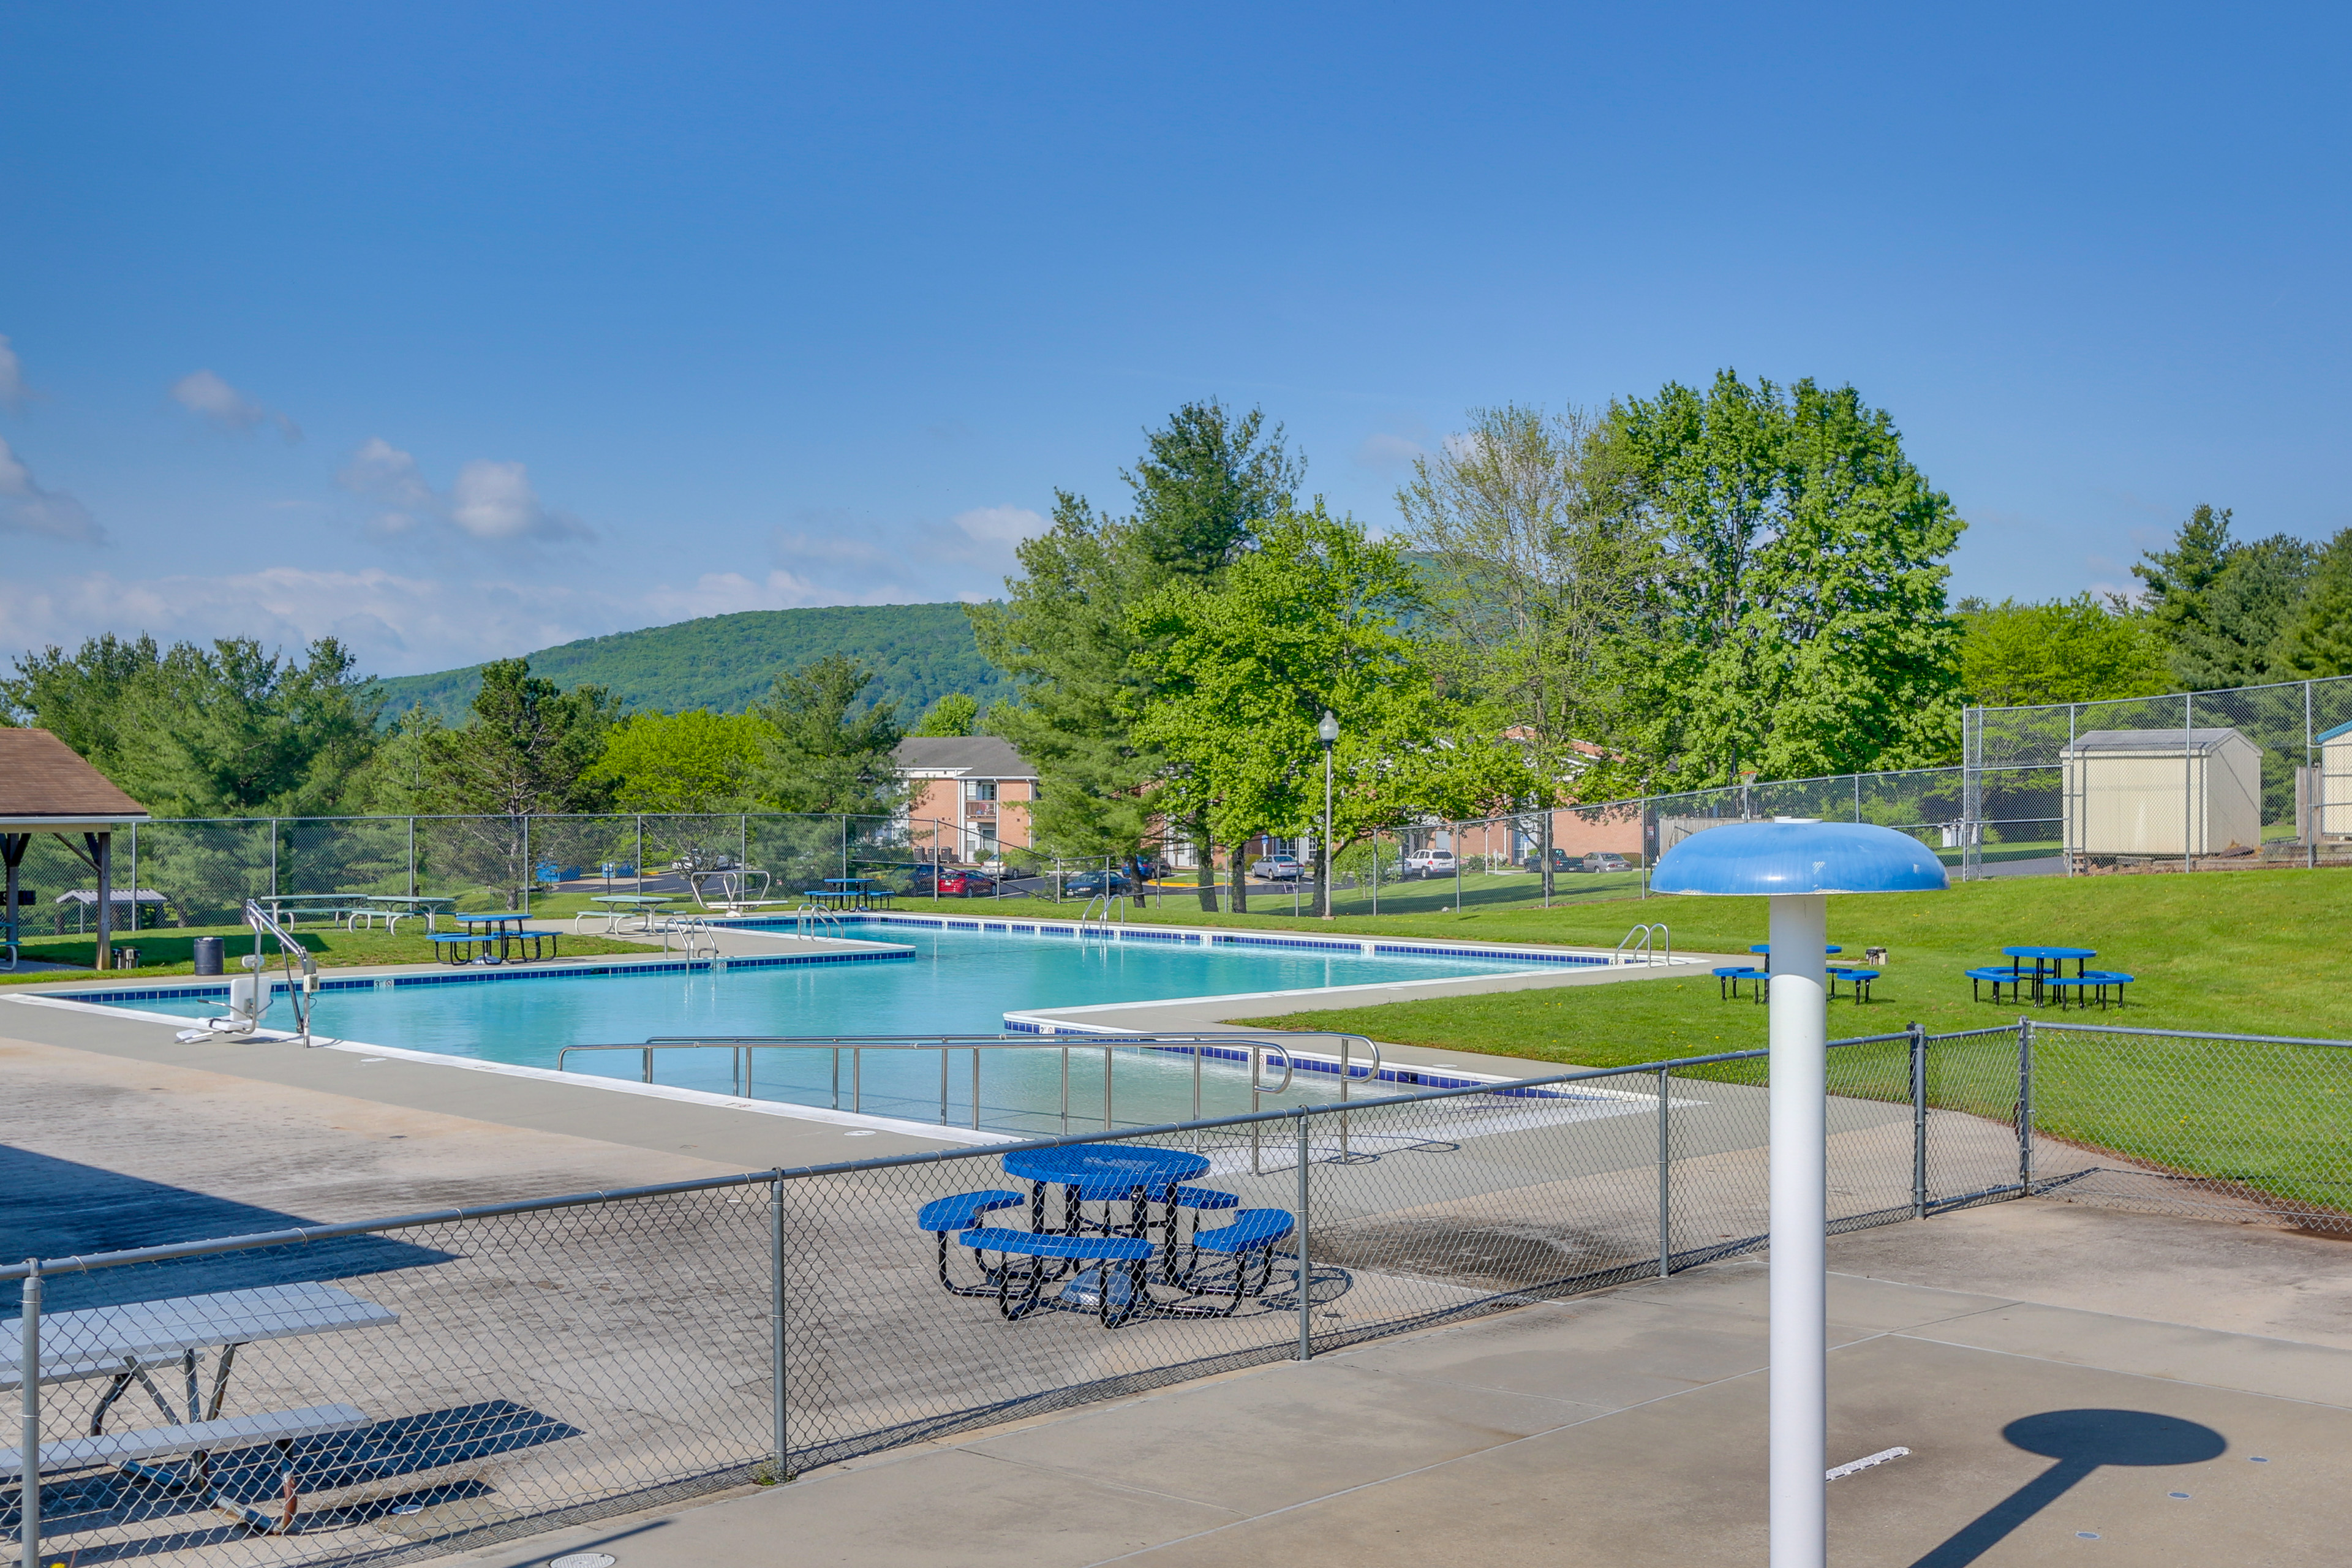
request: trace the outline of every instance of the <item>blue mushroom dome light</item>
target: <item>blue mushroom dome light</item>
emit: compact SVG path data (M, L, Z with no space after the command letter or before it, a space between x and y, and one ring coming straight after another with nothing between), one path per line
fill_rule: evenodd
M1947 889L1949 879L1936 854L1907 834L1872 825L1777 820L1770 823L1741 823L1699 831L1672 846L1659 859L1649 883L1653 892L1715 896L1761 896L1798 894L1856 894Z

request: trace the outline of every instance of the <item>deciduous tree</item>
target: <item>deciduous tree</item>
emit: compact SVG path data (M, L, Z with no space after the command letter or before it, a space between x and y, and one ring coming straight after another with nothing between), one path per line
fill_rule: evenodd
M1617 665L1625 687L1618 755L1603 764L1621 793L1727 783L1745 771L1783 777L1930 765L1957 752L1960 677L1958 626L1946 607L1947 559L1965 524L1907 458L1889 416L1864 405L1855 388L1745 382L1725 370L1705 392L1676 384L1612 407L1608 436L1636 489L1638 511L1658 530L1663 561L1643 614L1643 636Z

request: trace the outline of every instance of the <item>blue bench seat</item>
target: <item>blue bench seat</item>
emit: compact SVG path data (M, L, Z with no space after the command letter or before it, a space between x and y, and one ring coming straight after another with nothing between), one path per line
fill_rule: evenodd
M1143 1276L1154 1247L1140 1237L1103 1235L1041 1233L985 1226L965 1231L958 1241L976 1253L996 1252L1007 1260L989 1273L995 1282L1000 1312L1006 1321L1016 1321L1043 1307L1093 1313L1105 1329L1115 1328L1161 1305L1150 1298ZM1052 1301L1041 1299L1044 1283L1055 1274L1048 1263L1088 1262L1096 1265L1071 1277ZM1025 1268L1013 1263L1015 1258L1034 1260Z
M1997 1003L2001 1001L2001 991L2004 986L2010 988L2011 1001L2021 999L2021 986L2031 983L2033 977L2030 972L2021 973L2011 966L1986 966L1969 969L1965 974L1972 982L1972 1000L1982 1000L1981 989L1984 984L1991 984L1994 994L1992 999Z
M2137 978L2122 972L2105 971L2086 971L2076 976L2045 977L2042 983L2057 1001L2062 1010L2066 1007L2070 994L2076 1004L2087 1007L2095 999L2103 1011L2108 1004L2107 993L2112 987L2116 1005L2123 1006L2124 988Z
M1714 968L1711 973L1718 981L1720 999L1736 999L1739 994L1738 987L1742 981L1753 981L1756 997L1760 999L1769 977L1766 971L1753 967L1734 965Z
M1880 974L1880 971L1864 968L1832 966L1827 970L1830 995L1834 999L1838 984L1842 979L1852 987L1854 1000L1857 1005L1869 1001L1869 986Z
M1295 1232L1295 1219L1289 1212L1277 1209L1244 1209L1225 1226L1196 1233L1191 1242L1195 1259L1176 1282L1198 1298L1224 1298L1222 1308L1193 1308L1229 1317L1244 1300L1262 1294L1270 1283L1273 1271L1273 1248ZM1198 1260L1201 1254L1230 1261L1230 1272L1207 1273L1211 1266ZM1252 1282L1253 1262L1257 1278Z
M1005 1190L969 1192L935 1199L922 1205L917 1215L916 1228L936 1234L938 1244L937 1265L940 1284L952 1294L971 1296L998 1294L999 1282L993 1271L981 1267L982 1284L967 1286L955 1282L949 1268L949 1235L966 1230L980 1223L982 1215L997 1210L1018 1206L1027 1201L1022 1194ZM975 1251L974 1264L980 1266L980 1255Z

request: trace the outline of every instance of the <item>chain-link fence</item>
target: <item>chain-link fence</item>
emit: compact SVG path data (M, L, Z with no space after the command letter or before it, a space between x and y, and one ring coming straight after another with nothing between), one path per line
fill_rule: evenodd
M1168 1384L1684 1268L1762 1247L1769 1219L1765 1053L1742 1053L1080 1138L999 1145L161 1247L0 1269L13 1308L0 1372L41 1436L37 1485L0 1495L0 1525L23 1536L29 1494L52 1558L278 1565L404 1562ZM2027 1194L2352 1235L2352 1047L2340 1044L2021 1022L1935 1037L1917 1030L1833 1044L1829 1060L1829 1226L1843 1231Z
M1968 710L1963 735L1967 821L1983 826L1965 844L1970 872L2023 853L2065 873L2216 869L2261 865L2343 863L2352 859L2352 677L2098 702Z
M2352 864L2352 677L2101 702L1966 710L1962 766L1764 782L1381 831L1335 856L1330 893L1332 913L1406 915L1568 905L1643 897L1647 867L1681 838L1720 824L1787 816L1878 824L1914 835L1963 878ZM831 878L868 877L897 893L929 893L959 838L951 824L886 816L733 815L159 819L117 836L115 893L142 925L233 922L244 899L313 894L444 895L494 908L561 914L599 892L690 894L706 873L724 874L730 900L789 900ZM1136 887L1118 861L1070 859L1006 845L986 875L957 885L972 895L1085 899ZM31 841L21 874L28 936L94 929L95 870L66 847L43 836ZM1244 896L1255 912L1318 913L1320 864L1310 838L1243 856ZM1178 873L1145 880L1143 896L1162 903L1189 894Z

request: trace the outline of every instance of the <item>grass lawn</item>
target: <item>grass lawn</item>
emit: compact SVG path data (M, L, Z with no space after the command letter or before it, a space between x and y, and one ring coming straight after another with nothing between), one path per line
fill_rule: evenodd
M417 927L394 935L378 931L348 931L333 926L304 926L294 932L306 948L318 955L320 967L433 963L437 956ZM253 952L251 928L237 926L149 930L116 935L114 947L137 946L144 962L134 971L110 972L113 978L143 978L193 974L192 942L199 935L226 936L229 969L238 969L238 955ZM95 962L94 937L69 937L28 939L20 949L26 959L88 966ZM646 954L646 945L565 931L560 944L563 956L613 953ZM0 974L0 984L40 984L85 978L62 972L37 971ZM277 967L277 943L273 940L263 944L272 968Z
M2010 879L1957 885L1947 893L1832 899L1829 934L1853 954L1874 943L1892 953L1870 1005L1832 1005L1832 1037L1891 1032L1916 1019L1936 1034L2014 1022L2017 1005L1971 1003L1964 968L1994 961L2001 945L2041 943L2096 948L2096 964L2137 974L2127 1008L2063 1016L2112 1026L2352 1039L2352 997L2341 969L2346 924L2352 920L2352 869L2284 870L2181 875ZM2192 1041L2072 1039L2043 1034L2035 1044L2036 1126L2046 1133L2340 1212L2352 1208L2352 1050ZM1470 996L1297 1014L1251 1022L1360 1032L1378 1039L1597 1068L1758 1047L1766 1044L1766 1008L1718 1000L1717 982L1702 976ZM2014 1050L2001 1042L1931 1051L1933 1102L2006 1120L2013 1096ZM1763 900L1655 898L1642 911L1671 922L1677 949L1738 952L1767 934ZM1427 933L1614 944L1625 910L1574 910L1428 922ZM1908 1097L1900 1047L1836 1052L1833 1091L1880 1100ZM1706 1076L1759 1079L1760 1063L1706 1069ZM1403 933L1423 922L1382 920L1378 929Z

